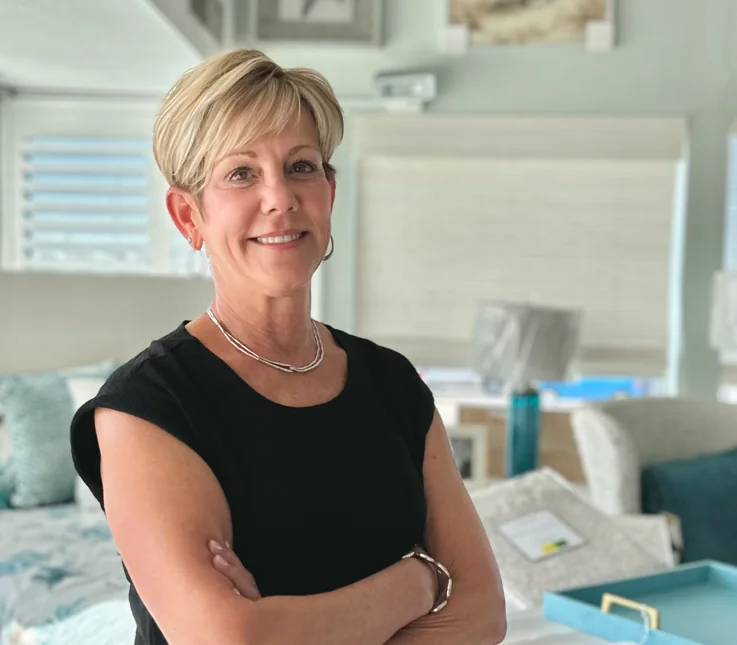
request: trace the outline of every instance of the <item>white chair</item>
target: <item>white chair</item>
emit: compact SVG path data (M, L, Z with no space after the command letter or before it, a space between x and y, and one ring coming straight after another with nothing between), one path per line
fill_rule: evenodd
M641 512L640 481L642 467L650 463L714 453L737 447L737 406L724 403L676 398L644 398L615 400L576 409L571 416L571 423L593 503L608 514L636 514Z

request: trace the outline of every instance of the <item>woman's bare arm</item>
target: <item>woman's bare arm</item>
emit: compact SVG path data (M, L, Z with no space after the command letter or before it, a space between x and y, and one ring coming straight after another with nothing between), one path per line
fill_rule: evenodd
M364 580L334 592L304 597L272 597L253 601L235 594L229 581L214 568L209 543L211 538L222 543L233 540L229 509L220 486L211 470L194 451L155 425L124 413L100 408L94 413L100 451L105 508L111 529L125 565L145 605L171 645L293 645L384 645L398 630L430 611L435 583L428 567L414 559L402 561Z
M441 612L424 616L404 628L388 641L387 645L494 645L503 641L506 631L506 616L504 596L498 568L486 534L457 469L443 423L436 412L427 436L423 470L428 511L425 535L425 546L431 555L447 566L453 579L453 591L449 602Z

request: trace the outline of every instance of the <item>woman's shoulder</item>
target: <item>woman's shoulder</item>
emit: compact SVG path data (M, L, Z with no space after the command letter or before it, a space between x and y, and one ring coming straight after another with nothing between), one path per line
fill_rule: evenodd
M405 355L394 349L380 344L368 338L359 336L325 325L330 331L336 341L351 357L351 353L360 354L361 358L375 368L382 370L389 370L396 374L398 369L400 374L412 373L416 375L417 371L414 365Z
M179 325L173 330L154 340L146 347L117 367L109 376L100 391L101 394L125 387L150 378L165 378L167 371L173 370L180 357L182 348L194 338L186 330L186 321Z
M71 422L70 435L72 456L76 470L102 504L102 482L100 472L100 448L96 432L95 411L100 408L115 410L151 423L178 439L204 458L207 450L204 439L195 432L190 421L190 408L191 393L181 375L182 349L187 333L183 323L177 329L151 342L149 346L116 369L105 382L96 395L78 408Z
M362 362L369 367L374 387L383 397L385 402L402 422L401 427L411 441L419 441L417 454L421 456L425 437L434 416L435 406L433 394L410 359L397 350L380 344L369 339L330 328L337 342L342 345L349 355L349 361L360 354Z
M358 358L365 364L376 379L389 383L389 389L403 388L407 387L421 390L425 399L429 391L416 366L407 356L395 349L378 343L370 339L345 332L328 326L337 343L342 346L349 356L349 360Z

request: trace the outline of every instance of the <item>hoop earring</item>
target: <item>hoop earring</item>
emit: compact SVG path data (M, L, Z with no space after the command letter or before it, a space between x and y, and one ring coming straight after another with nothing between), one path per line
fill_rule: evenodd
M326 261L330 259L333 254L335 246L334 244L334 240L332 234L331 234L329 242L330 246L330 251L323 257L323 261Z

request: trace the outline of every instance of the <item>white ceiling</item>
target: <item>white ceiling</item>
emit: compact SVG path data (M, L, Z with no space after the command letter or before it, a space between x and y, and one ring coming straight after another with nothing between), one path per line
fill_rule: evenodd
M0 84L21 88L134 93L159 95L167 90L184 71L198 62L200 57L183 37L161 15L148 0L0 0Z

